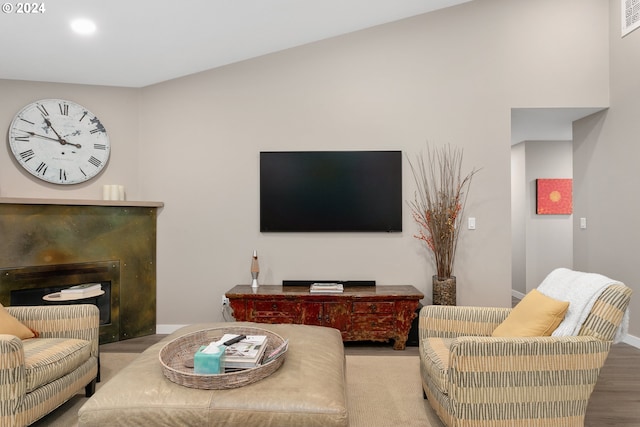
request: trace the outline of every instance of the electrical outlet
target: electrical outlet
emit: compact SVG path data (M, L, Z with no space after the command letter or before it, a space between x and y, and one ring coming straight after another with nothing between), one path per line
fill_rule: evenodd
M222 306L228 306L229 304L229 298L227 298L227 297L223 295L222 298L221 302Z

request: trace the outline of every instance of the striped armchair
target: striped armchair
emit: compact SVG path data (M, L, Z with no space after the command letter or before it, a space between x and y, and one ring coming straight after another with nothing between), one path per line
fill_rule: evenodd
M99 374L98 352L99 348L99 309L94 305L25 306L5 307L8 312L26 326L38 332L40 337L22 340L13 335L0 334L0 427L25 426L31 424L58 407L84 388L87 398L93 394Z
M492 332L507 316L511 309L499 308L448 306L424 306L419 317L419 344L421 377L424 395L444 423L449 427L583 426L588 402L630 299L631 289L623 285L610 285L599 297L577 336L555 337L501 338L491 336Z

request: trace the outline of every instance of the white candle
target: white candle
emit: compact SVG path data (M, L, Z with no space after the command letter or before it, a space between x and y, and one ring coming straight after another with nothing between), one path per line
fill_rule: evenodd
M110 188L110 200L119 200L119 195L118 186L116 185L111 185Z
M119 200L125 200L125 193L124 186L122 185L118 185L118 190Z
M104 185L103 188L103 200L110 200L110 193L111 195L110 185Z

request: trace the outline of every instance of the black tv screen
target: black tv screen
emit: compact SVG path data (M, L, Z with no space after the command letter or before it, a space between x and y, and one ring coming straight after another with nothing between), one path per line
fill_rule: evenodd
M402 231L402 151L289 151L285 152L260 152L260 232L347 232L356 231L395 232Z

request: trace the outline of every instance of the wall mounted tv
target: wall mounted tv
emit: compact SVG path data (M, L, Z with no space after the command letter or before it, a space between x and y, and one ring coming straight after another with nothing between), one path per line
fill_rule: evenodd
M402 151L272 151L260 153L260 231L266 232L402 232Z

